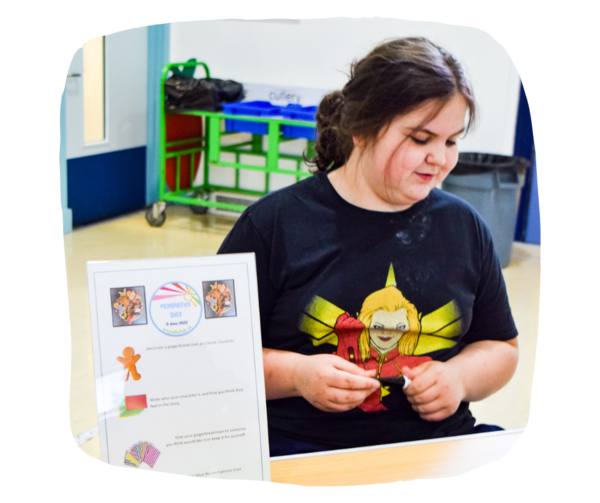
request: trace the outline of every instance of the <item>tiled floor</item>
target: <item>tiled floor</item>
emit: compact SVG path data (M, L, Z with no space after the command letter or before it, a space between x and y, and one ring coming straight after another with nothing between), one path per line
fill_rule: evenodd
M205 255L214 254L236 219L211 215L194 216L186 206L169 206L166 223L161 228L153 228L148 225L142 212L97 225L77 230L65 237L65 246L72 341L71 408L71 426L74 437L78 438L82 449L93 457L100 458L99 438L96 434L97 421L95 401L93 362L85 261ZM471 408L479 423L499 424L507 429L522 428L527 425L537 337L540 276L540 246L514 243L511 264L503 270L515 321L519 330L520 358L516 374L508 385L499 392L483 401L472 404Z

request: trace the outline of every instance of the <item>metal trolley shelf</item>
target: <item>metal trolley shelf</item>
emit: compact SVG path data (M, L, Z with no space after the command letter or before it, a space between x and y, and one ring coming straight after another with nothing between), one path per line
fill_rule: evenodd
M213 201L209 199L211 192L218 191L261 197L270 192L270 174L278 174L292 176L298 181L312 175L301 169L304 158L298 155L289 155L280 153L280 144L298 139L283 136L280 126L315 126L314 122L292 120L281 117L261 117L236 115L217 112L188 110L168 111L162 105L160 116L159 201L151 206L146 213L146 219L151 226L158 227L164 224L166 217L166 206L168 202L190 205L192 212L199 214L206 213L210 207L239 212L243 211L246 206ZM226 119L230 119L264 123L268 124L267 149L263 150L263 135L253 133L250 140L222 146L221 141L222 136L237 135L241 133L223 131L222 121ZM200 135L191 133L182 139L167 141L169 118L175 115L180 116L201 117L203 125ZM164 85L170 71L184 73L186 69L194 69L186 74L191 75L197 66L203 66L207 78L211 78L208 66L202 62L191 61L186 63L176 63L165 65L161 78L161 103L166 104ZM265 188L261 191L240 188L240 169L265 173ZM210 182L210 165L235 169L235 183L233 187L217 185ZM264 157L264 167L240 162L241 155ZM296 161L296 170L279 169L279 159ZM202 155L203 183L199 185L194 184L196 173ZM220 160L223 152L235 154L235 162L227 162ZM314 140L307 140L307 155L312 158L314 151Z

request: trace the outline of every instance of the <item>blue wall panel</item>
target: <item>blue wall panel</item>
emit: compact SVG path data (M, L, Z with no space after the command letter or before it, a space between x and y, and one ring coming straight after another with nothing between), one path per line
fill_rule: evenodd
M80 225L116 216L143 208L146 204L146 146L67 160L67 186L69 206L73 215L73 225Z
M147 173L146 204L151 205L159 200L159 158L160 106L160 97L161 93L160 84L162 72L165 65L169 63L169 46L170 24L148 26L148 77L147 98L148 102L147 111Z
M532 174L531 194L529 200L528 211L528 215L526 223L525 242L536 244L541 244L541 233L540 218L538 193L537 172L537 167L534 159Z
M521 85L515 139L514 150L513 155L525 158L533 162L535 148L531 116L527 98L523 85ZM521 192L520 200L514 237L516 241L527 241L526 236L526 229L527 221L529 217L528 213L530 205L529 202L531 197L537 197L537 192L533 194L532 179L533 166L530 166L527 171L523 188ZM535 190L537 191L537 184Z

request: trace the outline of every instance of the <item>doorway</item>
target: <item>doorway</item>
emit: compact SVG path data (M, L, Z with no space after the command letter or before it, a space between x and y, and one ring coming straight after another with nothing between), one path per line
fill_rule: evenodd
M103 64L100 74L97 65L84 64L83 48L77 51L70 66L65 88L65 120L67 187L68 206L72 211L73 226L83 225L128 213L143 208L146 204L146 137L148 45L147 27L120 32L93 40L88 47L96 47L96 60L101 57ZM84 98L94 92L96 101L95 120L90 131L89 121L91 112L84 107Z

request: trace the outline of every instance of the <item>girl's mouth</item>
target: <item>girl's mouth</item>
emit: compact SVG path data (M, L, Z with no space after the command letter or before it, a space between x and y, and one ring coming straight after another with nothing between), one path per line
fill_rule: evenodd
M435 175L431 174L415 173L423 180L428 181L432 180L434 176Z
M380 340L384 342L389 342L387 341L391 340L391 337L379 337Z

